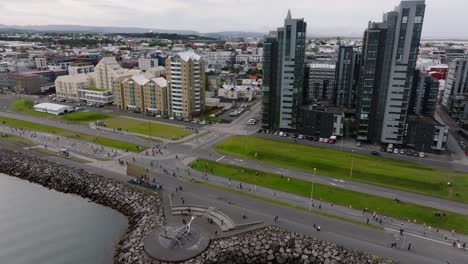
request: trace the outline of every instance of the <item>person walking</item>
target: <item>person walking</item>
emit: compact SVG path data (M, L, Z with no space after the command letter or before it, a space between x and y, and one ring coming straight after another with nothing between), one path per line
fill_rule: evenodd
M410 242L408 245L408 251L410 251L412 246L412 244Z

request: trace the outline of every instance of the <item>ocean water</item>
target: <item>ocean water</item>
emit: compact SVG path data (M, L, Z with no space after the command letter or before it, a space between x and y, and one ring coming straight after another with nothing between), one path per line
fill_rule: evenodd
M114 247L127 228L127 218L113 210L90 202L78 196L60 193L20 179L0 174L0 264L109 264L113 262Z

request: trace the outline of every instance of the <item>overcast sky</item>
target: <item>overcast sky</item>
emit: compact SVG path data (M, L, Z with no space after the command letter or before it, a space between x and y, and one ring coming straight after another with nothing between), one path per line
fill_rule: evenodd
M308 34L351 35L361 35L369 20L380 21L383 12L391 11L398 4L400 0L216 0L0 0L0 24L19 25L69 24L95 26L108 26L141 27L162 29L193 30L201 32L230 31L245 31L266 32L281 25L289 7L293 16L297 18L305 18L308 23ZM468 38L468 0L426 0L427 6L423 37L430 38L436 37L445 38Z

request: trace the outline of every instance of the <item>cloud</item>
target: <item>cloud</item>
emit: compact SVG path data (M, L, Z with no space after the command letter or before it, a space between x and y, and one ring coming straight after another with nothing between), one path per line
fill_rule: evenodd
M193 30L204 32L235 30L263 32L281 26L289 8L294 17L304 17L308 23L308 33L313 34L321 34L329 32L336 34L346 34L353 33L360 36L370 20L376 21L380 20L383 13L392 10L399 0L332 0L322 1L300 0L181 0L0 0L0 24L78 24L92 26L119 26ZM463 37L468 38L468 31L459 25L468 25L468 17L464 14L468 8L468 1L464 0L426 0L427 6L423 35L434 37Z

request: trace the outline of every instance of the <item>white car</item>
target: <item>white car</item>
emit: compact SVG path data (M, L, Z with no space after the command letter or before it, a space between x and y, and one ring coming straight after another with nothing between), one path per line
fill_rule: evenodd
M324 138L319 138L319 142L324 142Z
M394 154L398 154L399 152L399 150L398 149L394 149L393 152Z
M419 155L420 158L425 158L426 156L424 152L420 152Z
M329 141L328 137L327 139L326 137L323 141L324 143L328 143Z

